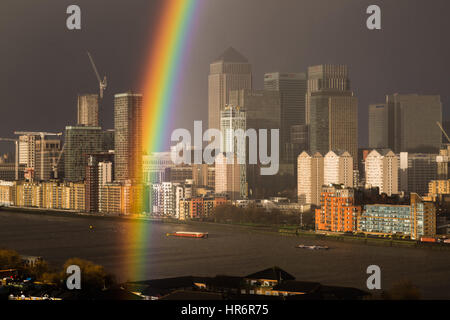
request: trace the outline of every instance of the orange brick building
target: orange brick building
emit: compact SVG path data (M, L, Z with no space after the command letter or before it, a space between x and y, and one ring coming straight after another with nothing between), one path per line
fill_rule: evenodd
M353 189L338 185L332 185L328 186L323 186L321 194L320 203L321 207L315 210L315 227L316 231L347 232L357 232L358 218L360 215L362 210L361 206L355 205L354 198L354 193Z
M215 207L229 203L229 201L224 197L217 197L213 198L205 197L195 197L197 198L185 199L180 200L180 220L209 218L212 214Z

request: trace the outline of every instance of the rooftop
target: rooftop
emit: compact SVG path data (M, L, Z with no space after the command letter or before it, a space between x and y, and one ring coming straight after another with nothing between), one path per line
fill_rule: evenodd
M235 49L232 47L230 47L222 53L215 61L216 62L222 61L223 62L227 62L244 63L248 63L248 59L245 57Z

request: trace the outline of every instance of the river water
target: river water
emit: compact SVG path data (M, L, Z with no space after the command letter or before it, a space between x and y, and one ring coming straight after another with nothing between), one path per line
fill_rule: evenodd
M71 257L77 257L89 260L102 265L110 272L114 273L119 281L154 279L159 278L192 275L198 276L231 275L243 276L276 265L295 276L297 280L316 281L329 285L350 286L365 289L367 277L366 270L369 265L378 265L381 269L382 288L388 289L395 283L402 280L410 280L419 288L424 298L431 299L450 299L450 251L438 251L427 249L370 246L358 243L347 243L295 237L286 237L274 234L262 233L234 226L201 224L193 225L161 224L64 216L56 216L0 211L0 247L13 249L24 255L37 255L58 266ZM209 232L209 239L189 239L166 237L166 232L187 231ZM297 244L318 245L328 245L331 249L327 251L315 251L294 248ZM145 230L147 236L138 236L144 234L136 230Z

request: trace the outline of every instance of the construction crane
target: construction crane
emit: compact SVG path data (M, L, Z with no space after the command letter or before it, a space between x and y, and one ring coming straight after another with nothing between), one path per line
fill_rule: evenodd
M446 138L448 143L449 145L450 143L450 139L446 132L445 131L441 123L440 122L436 122L438 126Z
M0 138L0 141L4 141L13 142L15 143L15 180L18 181L19 179L18 169L19 167L19 141L18 139L4 138Z
M59 153L57 160L54 156L52 165L53 177L54 179L58 179L58 166L64 152L65 145L63 145L63 147Z
M40 178L43 179L44 175L44 145L45 137L48 136L61 136L62 134L63 133L58 133L38 132L31 132L21 131L17 131L13 133L17 135L34 136L40 136L41 140L41 151L41 158L40 163L41 161L40 175L41 173Z
M105 75L102 81L98 71L94 61L90 53L88 51L87 54L89 58L94 71L96 76L99 83L99 93L100 99L103 99L103 92L106 90L107 86L107 78Z

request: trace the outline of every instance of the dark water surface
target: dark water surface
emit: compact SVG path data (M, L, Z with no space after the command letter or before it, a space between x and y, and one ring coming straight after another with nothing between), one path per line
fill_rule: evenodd
M21 254L42 256L52 264L61 265L69 257L77 257L89 260L102 265L109 271L116 275L119 281L138 280L188 275L209 276L220 274L243 276L276 265L294 275L298 280L315 281L330 285L352 286L365 289L367 276L366 271L368 266L374 264L380 266L382 271L382 287L388 289L396 282L407 279L412 281L420 290L424 298L433 299L450 299L450 251L439 251L424 249L371 246L360 244L314 240L307 238L285 237L274 234L264 234L237 227L216 225L186 225L156 224L100 219L29 214L1 211L0 216L0 247L18 250ZM166 237L166 232L183 231L209 232L209 239L186 239ZM312 251L294 248L299 243L326 245L332 249L326 251ZM137 228L144 228L149 232L147 237L137 237ZM142 267L143 272L128 274L135 266Z

